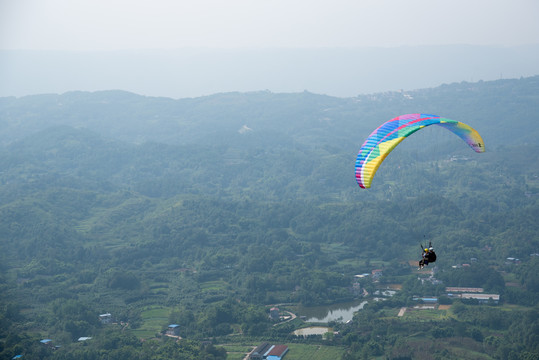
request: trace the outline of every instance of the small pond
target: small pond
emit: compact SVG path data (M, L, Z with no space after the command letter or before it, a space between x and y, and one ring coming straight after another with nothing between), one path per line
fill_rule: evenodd
M355 312L363 308L368 301L356 301L350 302L323 306L303 307L299 307L297 311L297 316L305 316L305 321L309 322L326 323L332 321L346 322L352 319Z

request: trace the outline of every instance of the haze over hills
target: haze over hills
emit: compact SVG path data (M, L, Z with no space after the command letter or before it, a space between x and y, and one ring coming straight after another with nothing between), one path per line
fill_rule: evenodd
M539 0L493 1L489 0L265 1L239 0L145 1L0 0L0 359L85 360L245 360L253 349L283 349L286 360L428 359L461 360L539 360L539 49ZM369 189L360 189L354 176L357 152L368 135L383 122L406 113L429 113L466 123L482 135L486 151L478 154L443 126L426 126L398 145L380 166ZM426 257L425 245L433 246L438 257L421 270L419 260Z
M504 148L524 153L536 151L538 130L534 125L534 114L539 113L539 76L525 78L472 83L462 82L422 90L390 92L346 98L339 98L305 92L289 94L272 93L268 91L247 93L226 93L197 98L179 99L148 97L122 91L82 92L0 98L0 141L6 154L3 158L5 166L18 166L18 158L24 154L39 161L34 165L40 168L49 166L59 174L66 172L84 181L110 182L138 189L146 194L166 194L170 196L186 191L222 191L233 196L240 194L262 194L274 198L274 190L268 191L266 182L254 180L260 177L271 178L279 166L288 170L279 174L282 191L293 197L311 197L313 190L347 199L360 194L354 193L353 163L361 143L376 126L400 114L422 112L435 114L464 122L476 128L484 138L487 150L481 157L491 159L508 159L511 155ZM416 161L447 159L454 155L470 155L460 139L439 129L430 127L414 135L414 141L406 141L386 160L378 177L381 185L359 195L367 198L385 196L384 175ZM86 167L80 174L71 172L73 155ZM197 172L213 179L190 184L190 180ZM435 180L422 190L440 191ZM530 163L528 171L533 172L537 164ZM161 190L163 181L168 183L166 192ZM514 157L506 166L518 163ZM329 164L323 159L335 157Z
M400 114L421 112L435 114L469 123L482 133L488 146L536 144L537 129L532 126L535 113L539 112L539 101L534 101L539 91L539 76L518 79L454 83L426 89L380 93L346 98L340 98L306 92L287 94L266 91L245 93L223 93L199 98L175 99L160 97L148 97L122 91L81 92L0 98L0 119L2 128L0 143L7 144L52 126L64 125L91 130L105 137L133 143L156 142L172 144L222 145L231 144L237 139L261 136L265 137L268 133L310 146L318 146L322 142L337 144L336 138L348 146L357 147L357 141L366 137L378 124Z
M184 99L145 96L118 90L0 97L0 357L10 359L18 354L39 359L85 358L90 359L244 359L246 344L254 347L262 340L290 344L290 360L312 358L307 351L326 351L325 359L353 359L369 357L418 358L428 350L441 358L475 359L536 358L539 350L534 331L538 327L539 252L539 171L536 116L539 112L539 76L515 79L451 83L432 88L377 93L344 98L312 93L234 92ZM484 137L487 151L478 155L445 129L424 128L402 143L383 163L370 190L359 189L354 179L354 161L362 141L378 125L396 115L418 112L433 113L470 124ZM295 312L299 304L325 306L354 300L370 302L351 322L330 324L340 336L297 339L291 332L309 325L299 318L279 325L269 321L268 312L275 304L291 304L286 311ZM450 299L444 286L484 287L485 292L500 294L500 303L481 304ZM427 240L434 242L438 255L435 274L416 271L419 244ZM401 308L415 306L418 296L437 296L447 307L398 315ZM403 287L387 301L374 301L359 288L370 294L393 283ZM181 341L164 336L168 324L180 324ZM383 268L381 282L354 276ZM111 313L121 324L100 324L98 314ZM39 342L46 337L61 347L55 351ZM508 264L507 257L521 259Z
M47 93L61 93L77 90L92 91L118 89L151 96L163 96L175 98L195 97L233 91L245 92L267 90L277 93L306 91L340 97L347 97L384 91L409 90L438 86L442 84L464 81L472 82L532 76L539 74L539 45L507 46L446 45L442 46L409 46L386 48L252 48L227 49L191 48L172 50L143 50L98 52L84 51L40 51L0 50L0 96L18 96Z

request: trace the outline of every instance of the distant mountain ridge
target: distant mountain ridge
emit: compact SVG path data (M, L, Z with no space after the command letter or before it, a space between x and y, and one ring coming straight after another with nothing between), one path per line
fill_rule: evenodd
M535 114L539 113L539 76L525 78L472 83L462 82L422 90L377 93L349 98L339 98L305 92L288 94L268 92L225 93L196 98L178 99L142 96L122 91L76 92L27 96L19 98L11 97L0 98L0 143L6 145L52 126L62 125L89 130L105 138L132 143L159 142L178 145L193 144L214 146L241 139L254 138L256 142L272 137L280 138L283 143L300 143L309 146L338 143L342 146L356 147L377 125L393 117L407 113L431 113L466 122L478 130L484 136L487 147L523 143L536 144L538 130L534 125Z
M189 48L161 50L89 51L48 51L0 50L0 96L21 96L30 94L59 93L75 90L95 91L107 89L120 89L144 95L183 98L235 91L246 92L268 89L277 93L295 93L307 90L311 92L340 97L348 97L376 92L428 88L464 80L472 82L481 80L485 81L533 76L539 74L539 43L519 46L435 45L425 46L328 48L243 48L235 49Z

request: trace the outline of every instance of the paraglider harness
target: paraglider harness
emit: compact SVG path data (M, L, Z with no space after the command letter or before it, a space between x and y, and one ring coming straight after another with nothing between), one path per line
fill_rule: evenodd
M421 245L422 253L422 258L419 262L419 267L421 270L424 266L428 266L429 262L435 262L437 257L432 247L432 243L430 241L429 243L429 247L427 248L423 247L422 243Z

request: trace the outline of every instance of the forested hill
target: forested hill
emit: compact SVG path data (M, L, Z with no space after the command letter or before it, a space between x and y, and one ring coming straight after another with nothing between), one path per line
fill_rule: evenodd
M267 92L218 94L194 99L151 98L119 91L0 98L0 358L11 358L21 352L32 358L167 358L167 351L185 351L185 359L216 358L202 354L215 351L187 341L180 346L160 339L142 344L137 339L158 336L168 324L181 323L182 337L200 340L249 336L283 342L298 323L276 328L268 320L266 305L280 303L319 305L353 300L353 276L382 267L387 278L404 285L400 297L392 305L405 306L417 295L439 295L440 287L421 287L408 262L417 258L420 241L432 240L440 254L437 264L446 285L482 287L502 294L518 318L538 304L539 283L537 279L539 244L539 148L538 139L539 76L530 78L444 85L431 89L374 94L351 98L337 98L309 93L277 94ZM374 127L400 114L431 113L466 123L478 130L487 145L485 154L477 154L447 130L425 128L406 140L383 162L369 190L358 189L353 173L358 149ZM517 334L494 332L486 325L477 325L466 310L440 322L451 329L475 327L474 341L491 336L483 351L520 351ZM408 330L394 327L391 335L372 334L378 350L388 355L400 343L404 349ZM350 328L350 337L342 342L354 355L371 346ZM100 326L95 315L112 312L124 329ZM51 338L64 346L55 353L38 346L41 338ZM473 259L472 271L453 271L453 266ZM522 259L519 268L503 265L507 257ZM95 341L81 347L75 339L92 335ZM537 352L537 343L529 336L525 348Z
M441 129L427 128L399 146L399 152L394 152L382 166L373 190L361 194L364 199L385 190L385 174L402 181L418 181L424 185L423 191L439 191L434 180L426 184L424 178L415 180L411 166L417 160L448 159L454 155L467 156L473 159L498 159L504 168L495 171L499 178L528 166L534 172L535 163L530 163L526 155L536 152L539 129L534 126L539 109L539 76L521 79L445 85L432 89L384 93L343 99L308 93L288 94L275 94L268 92L220 94L192 99L151 98L119 91L108 91L92 93L74 92L58 95L44 95L0 99L0 141L4 154L0 160L5 176L10 176L8 169L19 167L26 161L33 162L32 167L25 167L34 181L42 171L62 177L75 175L86 188L93 182L129 188L150 196L169 196L181 193L220 194L241 194L272 199L316 197L325 195L347 197L357 195L353 173L355 157L361 144L371 131L381 123L401 114L418 112L435 114L464 122L478 130L486 143L487 154L472 154L460 139Z
M538 108L539 76L527 78L473 83L463 82L422 90L381 93L350 98L338 98L308 93L277 94L269 92L227 93L198 98L180 99L145 97L121 91L83 92L71 92L60 95L38 95L19 98L10 97L0 98L1 143L6 144L56 125L63 125L90 130L102 136L132 143L156 142L179 145L191 144L208 145L233 144L240 134L249 132L269 141L292 141L313 146L336 144L356 147L378 124L395 116L407 113L430 113L466 122L478 129L489 146L509 145L536 142L537 129L533 125Z

